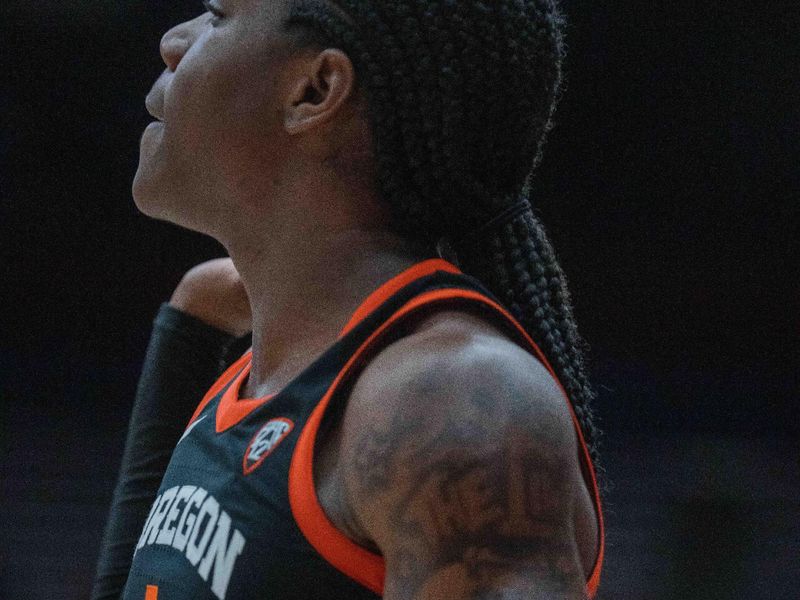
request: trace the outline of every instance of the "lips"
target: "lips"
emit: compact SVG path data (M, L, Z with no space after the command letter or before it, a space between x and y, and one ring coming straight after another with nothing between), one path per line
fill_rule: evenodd
M159 121L163 121L163 103L158 102L155 98L152 91L146 98L145 103L146 108L149 114Z

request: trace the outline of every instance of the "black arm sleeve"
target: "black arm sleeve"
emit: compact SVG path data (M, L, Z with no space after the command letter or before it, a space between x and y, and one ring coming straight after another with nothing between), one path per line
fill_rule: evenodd
M164 303L157 314L137 390L130 421L124 453L100 552L91 600L118 600L126 582L135 546L162 479L174 447L203 396L230 361L249 346L249 337L238 339Z

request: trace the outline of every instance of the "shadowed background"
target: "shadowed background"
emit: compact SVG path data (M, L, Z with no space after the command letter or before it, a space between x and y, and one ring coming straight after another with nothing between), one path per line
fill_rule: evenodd
M601 598L795 598L800 542L800 469L798 465L798 239L800 231L800 46L791 14L749 3L685 2L652 4L626 0L608 4L568 1L568 83L535 185L535 205L548 228L571 284L579 325L589 344L604 441L608 551ZM202 11L198 3L3 0L0 13L0 445L0 598L87 598L152 316L190 266L222 253L215 241L139 215L130 196L140 136L149 120L143 98L164 67L157 50L160 36L172 25Z

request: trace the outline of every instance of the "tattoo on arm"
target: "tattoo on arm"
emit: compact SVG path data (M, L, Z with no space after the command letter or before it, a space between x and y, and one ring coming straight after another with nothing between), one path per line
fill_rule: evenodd
M434 372L415 382L414 397L439 404L426 406L416 403L407 410L397 410L383 423L373 424L357 439L350 486L356 501L382 507L392 542L387 560L401 585L392 598L435 598L439 589L451 589L453 579L465 588L460 598L488 599L582 598L583 582L570 522L571 480L564 475L563 453L572 451L572 439L564 437L553 416L537 414L532 418L530 391L499 380L454 390L450 380L446 392L456 402L435 393L442 388Z

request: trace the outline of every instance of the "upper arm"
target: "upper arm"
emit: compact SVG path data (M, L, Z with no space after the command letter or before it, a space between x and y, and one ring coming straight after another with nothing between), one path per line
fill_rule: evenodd
M573 425L562 393L540 363L521 348L497 338L492 342L436 340L396 343L373 360L353 387L343 424L342 457L347 502L360 526L384 555L387 571L384 597L393 599L540 598L583 598L585 582L575 538L573 516L577 492L583 486Z

